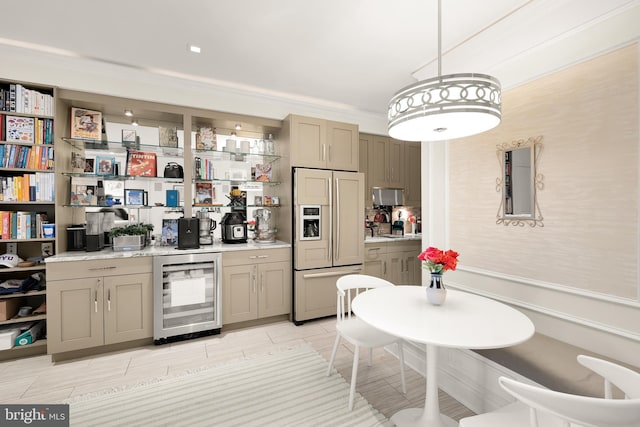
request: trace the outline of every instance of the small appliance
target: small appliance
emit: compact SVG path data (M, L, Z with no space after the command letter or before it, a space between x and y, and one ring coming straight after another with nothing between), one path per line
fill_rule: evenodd
M199 218L178 218L178 249L199 249Z
M222 241L225 243L246 243L247 239L247 229L246 218L243 212L237 211L232 211L225 214L221 222L221 227Z
M72 225L67 228L67 251L84 251L86 246L86 229L84 225Z
M199 221L199 243L202 245L208 245L213 244L213 232L217 227L217 222L208 217L208 212L204 211L200 211L195 213Z
M272 217L271 210L266 208L263 208L254 210L255 226L256 233L255 240L256 243L271 243L275 241L275 231L272 225Z
M86 252L99 251L104 248L104 234L103 230L104 212L85 212L86 224Z

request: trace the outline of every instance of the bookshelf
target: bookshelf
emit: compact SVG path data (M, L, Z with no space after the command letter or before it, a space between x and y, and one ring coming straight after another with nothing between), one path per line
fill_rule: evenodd
M54 127L55 87L8 80L0 80L0 254L15 253L22 262L0 269L0 281L12 282L20 287L18 292L0 295L0 303L8 309L5 316L0 319L0 330L17 328L24 329L46 319L46 313L20 317L14 312L16 307L29 306L35 311L46 301L46 295L44 279L45 266L43 259L44 253L54 255L56 248L55 209ZM46 340L39 340L31 344L0 351L0 360L28 354L46 353ZM26 293L22 292L35 277L40 278L35 288Z

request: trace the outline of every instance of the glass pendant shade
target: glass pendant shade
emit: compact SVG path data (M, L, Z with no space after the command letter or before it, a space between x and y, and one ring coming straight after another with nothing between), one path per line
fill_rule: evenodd
M398 140L413 141L438 141L459 138L484 132L497 126L501 120L501 86L496 78L483 74L464 73L445 75L421 81L406 87L397 92L390 101L388 113L388 131L390 136Z

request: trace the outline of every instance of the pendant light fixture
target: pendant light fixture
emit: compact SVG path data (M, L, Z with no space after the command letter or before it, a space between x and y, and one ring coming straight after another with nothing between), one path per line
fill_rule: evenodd
M441 75L441 0L438 0L438 76L417 82L398 91L390 101L388 113L388 131L390 136L398 140L413 141L436 141L452 139L478 134L496 127L501 122L501 86L498 80L490 75L473 73Z

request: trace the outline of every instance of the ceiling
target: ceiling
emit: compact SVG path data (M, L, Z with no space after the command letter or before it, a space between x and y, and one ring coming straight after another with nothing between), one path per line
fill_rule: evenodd
M262 93L278 98L385 115L388 101L397 90L420 79L437 76L437 0L232 0L79 1L22 0L3 3L2 16L23 16L27 19L3 19L0 28L0 44L57 55L80 57L89 61L114 64L189 81L241 91ZM626 42L637 36L636 21L630 26L622 17L639 8L639 0L442 0L442 73L479 72L495 75L508 88ZM203 52L198 55L187 51L187 44L199 45ZM609 21L619 23L612 29L604 24Z

